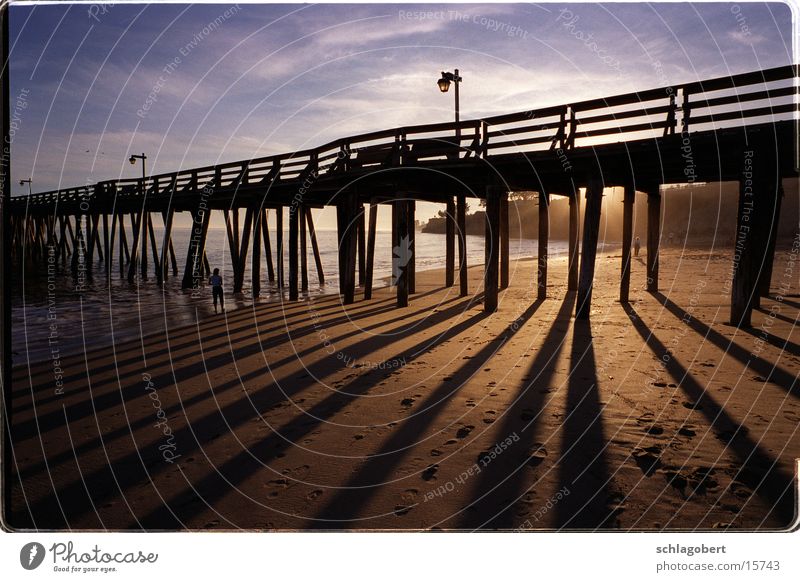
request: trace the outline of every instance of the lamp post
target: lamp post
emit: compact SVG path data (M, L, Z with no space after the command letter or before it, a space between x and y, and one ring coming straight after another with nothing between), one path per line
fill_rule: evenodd
M140 155L132 155L128 158L131 165L135 165L137 159L142 159L142 184L144 189L144 184L146 173L146 162L147 156L143 153Z
M148 227L145 199L146 163L147 156L143 153L140 155L132 155L128 158L131 165L135 165L138 158L142 161L142 174L141 191L143 199L142 202L142 212L139 219L139 228L140 236L142 241L141 246L141 276L143 280L147 280L147 249ZM129 280L132 279L135 267L132 265L129 275Z
M460 130L459 123L460 113L459 90L459 85L462 80L458 69L454 69L453 73L442 71L441 76L437 83L439 88L442 93L447 93L452 82L455 86L454 90L455 96L455 111L456 133L456 137L460 138Z
M29 195L32 195L32 179L21 179L19 182L20 186L22 186L26 183L28 184L29 188Z

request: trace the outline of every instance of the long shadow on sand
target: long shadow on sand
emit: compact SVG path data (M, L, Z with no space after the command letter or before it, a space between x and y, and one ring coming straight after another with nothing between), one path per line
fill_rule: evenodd
M123 456L92 472L81 475L71 483L30 505L30 513L41 527L61 528L70 525L70 521L95 511L95 505L112 496L124 495L125 490L135 485L148 485L153 487L152 496L158 499L160 494L152 484L152 476L171 467L162 462L159 454L145 454L140 444L130 440L116 444L118 450L127 451ZM174 433L178 446L188 456L220 436L220 431L233 429L260 416L260 412L290 398L298 392L316 384L315 377L325 377L330 371L328 361L307 366L309 373L303 378L287 378L260 389L250 395L215 410ZM273 454L286 445L288 438L307 432L329 413L334 412L344 406L351 397L334 392L330 396L287 426L284 431L276 430ZM401 318L405 323L394 330L385 330L386 335L380 338L370 337L347 348L354 353L369 353L401 339L397 334L407 327L408 313ZM426 317L429 326L448 320L468 308L480 298L475 297L460 301L451 307ZM181 520L167 516L163 522L154 523L149 527L172 528L181 527ZM59 504L63 501L68 520L63 524L59 518ZM197 375L206 375L208 371L202 361L197 363ZM209 386L212 390L199 396L206 399L215 398L216 387ZM199 496L191 490L190 484L188 496L197 501ZM213 364L219 366L229 362L211 358ZM422 349L433 340L425 340L417 346ZM243 451L241 455L257 458L251 451ZM137 521L135 511L131 510L130 520ZM230 383L238 385L242 382L237 378ZM221 494L228 491L223 482ZM27 514L16 517L21 520L27 519ZM378 375L374 374L373 384L378 382ZM364 382L364 392L371 384ZM106 449L102 437L99 445ZM233 355L240 357L238 349ZM123 527L122 523L110 527ZM291 387L283 388L281 382ZM141 389L136 396L141 397Z
M666 370L685 394L694 404L694 409L705 416L711 430L715 435L737 459L739 463L738 470L733 478L745 484L760 497L770 509L764 517L765 521L770 518L784 527L791 523L795 514L793 495L794 489L794 477L778 465L778 460L774 458L758 443L749 436L746 427L739 425L730 415L705 389L676 358L669 358L664 365ZM662 356L668 353L668 349L642 320L632 306L623 307L635 329L656 358L663 362ZM702 527L703 524L677 524L681 527Z
M255 326L260 335L267 335L295 324L295 317L307 321L309 313L309 305L303 302L302 307L282 310L277 315L263 318L266 312L276 311L282 306L258 307L255 314L250 310L245 317L239 316L236 321L227 319L225 328L218 332L198 337L198 327L192 326L178 332L169 332L162 331L139 340L129 340L114 349L115 356L108 364L93 365L91 372L95 381L92 387L100 388L107 384L114 384L121 368L132 365L140 367L145 354L151 366L159 365L157 359L166 356L172 361L180 350L195 348L201 339L206 351L226 345L237 333L252 333ZM62 395L37 398L37 405L44 405L85 389L83 382L87 376L85 368L78 372L65 376L62 380L66 388ZM389 304L389 300L382 300L364 309L353 309L328 324L333 325L353 319L360 319L392 311L395 307ZM26 378L27 368L14 369L17 376L14 383L24 387L15 389L15 395L30 396L32 378ZM331 305L315 305L314 310L319 313L341 309L341 305L337 303ZM93 362L93 356L111 355L109 348L101 348L87 355L87 359ZM155 342L166 342L168 347L155 350L141 348ZM313 325L298 329L294 333L300 334L313 332ZM115 375L102 379L101 374L114 371ZM73 390L68 387L75 382L79 386ZM83 364L83 355L74 358ZM16 406L13 411L21 410L25 407ZM120 357L128 353L136 354L128 357ZM52 371L48 368L45 373L52 375ZM131 350L131 345L137 349Z
M367 522L376 516L363 516L359 514L381 487L392 471L403 459L409 449L417 445L437 418L442 408L448 405L450 397L464 386L471 378L488 364L496 353L511 339L534 314L542 303L537 300L525 312L463 365L445 378L416 409L422 411L403 421L401 426L372 457L360 471L348 481L329 503L324 506L307 525L312 528L335 528L352 527L353 523ZM409 510L413 507L402 507L401 511ZM423 506L417 505L417 511L422 511ZM449 427L445 427L433 434L442 432ZM388 507L386 513L390 513L393 509Z
M757 372L767 381L773 382L789 393L796 397L800 397L800 390L797 386L798 376L793 375L775 364L757 356L750 351L737 344L695 317L687 317L687 311L681 308L660 292L654 292L652 296L677 318L684 322L695 332L711 342L728 355Z
M550 385L565 341L575 300L575 292L567 292L525 376L526 380L515 399L505 410L500 425L495 433L499 441L515 433L520 436L520 440L483 467L470 493L470 504L456 517L459 527L473 529L509 529L518 525L519 519L514 513L514 506L528 491L526 484L530 480L529 473L533 470L540 472L552 465L537 458L531 458L531 448L540 449L549 442L534 444L540 431L538 424L549 400L555 391Z
M775 318L791 324L794 326L800 325L800 319L797 315L793 318L776 312L775 313L771 313L770 310L763 306L754 309L765 314L770 314Z
M352 401L366 394L383 380L375 373L370 378L362 376L350 382L348 394L333 392L299 416L280 427L274 427L272 433L246 450L242 450L221 465L213 467L215 471L173 496L162 505L143 517L139 523L146 528L156 528L175 527L190 519L196 511L204 509L204 505L213 506L214 502L229 494L238 495L236 486L253 474L261 470L280 453L303 436L343 409ZM453 339L488 316L482 311L445 330L435 340L425 339L406 350L392 357L400 360L413 361L431 349L433 345ZM447 310L438 314L443 321L454 315ZM369 341L373 350L378 340L373 338ZM242 495L242 503L253 502ZM452 309L465 309L459 305Z
M606 451L608 443L603 426L595 356L590 322L577 319L574 323L570 373L566 405L566 415L562 424L562 451L558 461L559 491L570 492L555 505L555 528L592 529L613 526L612 520L614 516L609 488L610 476Z
M173 351L169 362L169 372L151 376L152 383L157 386L171 386L205 374L209 371L228 365L232 365L250 356L261 353L267 354L269 349L286 343L287 339L283 334L264 341L259 335L252 342L228 341L228 350L211 356L208 352L223 346L206 346L204 338L197 337L193 346L202 349L205 355L201 361L197 356L197 348L180 357ZM66 415L73 421L102 412L110 408L143 396L139 382L123 385L117 375L100 382L93 380L94 367L79 378L83 382L91 381L92 398L65 407ZM64 411L58 409L52 412L38 414L36 418L26 421L13 423L14 437L17 441L38 436L49 426L58 426L64 418ZM373 310L369 309L356 315L340 316L330 320L324 320L325 329L397 310L393 305ZM318 333L321 324L313 323L291 331L290 341ZM375 327L408 320L412 315L427 313L429 308L407 313L386 322L382 322ZM107 384L120 386L118 390L111 390L96 395ZM142 371L138 369L130 375L139 376ZM237 378L232 384L237 386L242 383ZM37 398L36 405L41 407L44 403ZM82 383L82 388L85 392L88 387ZM287 323L277 329L289 327ZM265 357L265 365L271 366ZM264 333L274 334L275 330ZM64 396L49 397L59 399ZM310 317L307 311L305 320ZM454 298L445 303L459 299Z
M134 431L153 423L150 417L141 417L137 419L130 419L126 425L103 433L102 437L93 438L59 453L48 455L47 464L32 465L21 471L20 476L24 479L32 476L46 469L51 470L66 461L72 461L96 448L107 447L117 439L131 435ZM334 343L397 323L406 322L415 316L429 312L427 308L368 326L359 327L351 331L330 337L330 341ZM264 377L264 369L257 366L254 370L244 373L238 372L232 379L214 386L214 393L217 397L243 386L245 382L256 380ZM162 408L168 418L185 414L188 409L209 399L210 393L200 392L171 405L166 405ZM315 344L305 350L301 350L280 360L267 363L268 372L275 381L275 372L285 365L318 351L319 347ZM51 428L44 424L44 415L34 420L38 423L37 434L41 435ZM269 342L262 342L264 348L275 346L287 340L279 338ZM187 381L194 377L176 377L176 386L178 380ZM442 306L458 299L455 298L437 305ZM203 374L212 372L215 368L210 367ZM206 360L213 365L214 361L210 358ZM97 402L100 398L94 397L92 401ZM371 313L362 317L369 317L375 314ZM159 376L154 383L159 382Z

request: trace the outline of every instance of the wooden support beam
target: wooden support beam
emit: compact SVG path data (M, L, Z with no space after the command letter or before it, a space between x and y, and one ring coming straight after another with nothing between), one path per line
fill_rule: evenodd
M205 252L206 239L211 216L211 209L207 208L198 208L193 214L192 231L187 249L185 266L182 281L182 289L191 289L195 292L199 292L200 282L203 278L204 266L207 271L210 266L206 264L207 258Z
M314 258L320 286L324 286L325 282L324 273L322 265L321 258L313 221L312 213L310 208L305 208L306 218Z
M767 256L772 226L777 227L777 213L781 183L774 143L766 139L757 137L748 144L748 150L744 152L744 157L739 185L739 197L736 238L733 262L733 277L731 282L730 324L742 328L750 327L752 310L758 306L760 291L769 283L760 279L767 260L771 263L772 258Z
M449 197L446 202L445 219L445 287L448 288L454 286L455 266L455 203L453 198Z
M96 214L92 216L93 226L93 244L97 252L98 258L100 261L104 260L103 246L101 245L100 234L101 229L100 224L100 214Z
M394 200L392 204L392 233L393 261L392 275L396 289L398 307L407 307L409 295L407 266L409 259L408 241L403 239L407 237L408 227L407 223L408 217L407 204L406 200Z
M765 191L761 204L764 212L759 214L764 218L760 222L763 231L764 247L765 251L763 264L759 270L759 275L757 285L757 297L769 297L773 270L776 242L779 226L782 202L784 195L784 190L781 180L777 180L777 189L773 192L769 190Z
M571 193L569 200L569 225L568 258L568 290L578 290L579 261L579 244L580 222L580 203L579 194L577 189Z
M622 239L620 293L619 298L620 302L626 304L629 302L630 279L631 263L631 250L633 239L633 215L635 199L635 189L632 183L624 185L623 210L623 228Z
M161 267L161 258L158 254L157 243L154 231L154 228L152 218L152 213L147 213L147 225L149 233L151 251L154 264L154 274L156 275L157 283L160 284L163 282L162 275L163 271Z
M127 235L124 225L123 219L125 215L124 213L120 213L120 228L121 242L124 249L126 263L130 262L130 252ZM133 229L133 223L132 226Z
M301 210L296 204L289 207L289 301L297 301L299 297L298 290L298 262L299 224L299 218Z
M128 259L129 255L127 243L127 237L125 232L124 221L125 213L118 213L119 231L119 242L118 261L119 275L121 279L125 274L125 265Z
M108 213L104 212L102 217L103 219L103 238L105 259L105 270L108 278L111 274L112 252L110 244L111 240L111 235L109 229Z
M406 225L407 229L408 248L410 255L406 270L408 282L408 291L410 295L416 293L416 263L415 240L416 231L415 214L415 208L416 204L414 200L408 200L406 205L407 219Z
M307 293L309 289L308 269L307 236L307 229L306 208L302 204L298 209L299 234L300 244L300 284L301 292Z
M549 239L549 206L550 202L548 193L544 192L539 192L538 219L538 247L537 260L538 264L537 277L537 299L542 302L547 296L548 245Z
M377 214L377 204L371 202L369 206L369 228L367 240L364 291L364 299L369 301L372 297L375 246L376 238Z
M160 271L162 281L168 279L168 271L167 260L172 244L172 230L174 218L174 209L171 205L170 208L162 213L162 218L164 222L164 232L161 250L161 267ZM173 273L176 269L177 265L173 263ZM175 260L173 256L173 261Z
M576 313L576 319L588 320L590 315L597 245L598 241L603 192L603 182L598 179L593 179L588 182L586 190L586 202L584 222L582 252L580 263L580 271L577 294Z
M141 279L146 281L148 277L147 270L147 259L148 233L149 211L143 210L139 219L140 225L141 248L140 253Z
M63 257L64 261L66 261L68 255L71 255L74 251L74 241L73 243L71 220L70 222L69 216L64 217L64 221L68 236L66 236L64 241L65 245L65 253Z
M501 201L504 190L494 186L488 186L486 190L485 225L485 260L484 283L484 312L491 313L498 309L498 297L500 241Z
M247 261L246 261L250 243L252 226L255 210L251 208L247 208L245 216L245 220L240 242L239 254L237 258L238 267L234 284L234 293L241 293L243 289L244 279Z
M284 286L284 269L283 236L283 207L279 206L276 210L276 253L277 275L277 286L282 289Z
M76 218L75 230L76 238L75 247L76 251L73 255L73 268L77 270L80 263L84 263L84 268L86 260L87 238L85 231L89 230L88 215L86 218L87 223L84 229L83 219L83 215L77 215Z
M264 213L260 207L254 213L253 239L251 269L251 290L253 299L260 297L261 281L261 236L263 228Z
M659 256L661 205L661 197L658 186L652 186L647 193L647 207L648 211L647 232L647 292L657 292L659 287Z
M67 239L68 245L70 248L70 254L74 254L77 250L76 243L77 238L76 233L73 231L72 222L69 215L65 217L67 229L69 234L69 238ZM76 226L77 224L77 217L76 219Z
M358 282L359 286L363 287L365 283L365 279L366 275L365 271L366 253L366 218L363 204L358 204L358 217L357 221L358 227L358 239L357 243L358 259Z
M60 233L56 258L57 260L60 256L65 261L66 259L68 248L67 234L65 217L60 215L59 219ZM18 244L14 246L18 248Z
M128 280L131 284L134 280L138 263L139 243L145 213L143 211L138 213L131 213L131 218L133 238L131 242L130 257L128 272Z
M509 208L508 193L504 190L500 196L500 288L505 289L509 287L510 264L510 255Z
M344 241L344 233L346 225L345 221L345 212L343 204L340 198L336 204L337 234L337 256L339 291L340 296L344 294L345 282L345 277L344 273L345 267L345 260L343 247Z
M467 258L466 235L466 199L464 195L457 196L456 213L457 230L459 257L459 272L460 296L465 298L468 294L468 271Z
M264 246L264 250L267 263L268 280L271 284L275 282L275 277L272 254L268 223L268 211L266 208L263 212L262 223L262 235Z
M240 231L239 208L235 206L232 210L232 221L234 241L234 247L236 250L237 256L237 260L241 246L240 237Z
M92 269L94 256L96 236L97 222L98 218L97 215L86 215L86 235L87 249L84 260L86 270L90 272Z
M233 214L231 210L223 210L224 214L228 244L232 270L233 271L234 287L237 277L237 273L239 253L238 240L238 234L234 237L234 227L233 222L237 216Z
M343 304L353 304L355 294L355 284L357 229L357 201L355 192L349 191L340 194L340 199L337 205L337 227L339 246L339 270L340 292L343 297Z
M170 236L169 245L169 254L170 256L173 275L177 277L178 273L178 268L176 254L174 248L173 242Z
M118 213L114 212L112 216L110 239L110 244L108 260L108 271L110 276L111 271L112 261L111 255L113 255L117 237L117 233ZM122 257L121 244L119 253L120 257L120 264L122 261Z

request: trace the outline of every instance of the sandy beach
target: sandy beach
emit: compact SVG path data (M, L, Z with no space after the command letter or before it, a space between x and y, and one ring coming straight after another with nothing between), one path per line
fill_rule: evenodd
M630 306L618 303L619 252L599 256L590 324L574 322L574 294L566 291L566 259L551 259L547 301L535 302L535 260L511 262L511 287L501 292L498 312L487 316L480 300L482 266L470 268L470 290L478 296L459 298L457 286L445 290L442 271L420 272L409 308L396 309L393 288L377 289L372 300L343 307L337 296L245 308L156 335L61 360L63 388L51 361L14 370L12 431L14 459L10 522L16 528L147 529L429 530L601 528L632 530L739 528L780 529L794 521L795 467L800 450L797 376L800 370L798 270L788 271L792 256L787 249L776 252L772 289L789 289L782 301L767 298L753 315L753 330L739 330L727 324L731 251L663 250L659 294L644 292L644 256L633 260Z

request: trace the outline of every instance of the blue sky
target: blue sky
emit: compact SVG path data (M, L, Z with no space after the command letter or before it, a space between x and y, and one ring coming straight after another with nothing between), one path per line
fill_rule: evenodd
M317 145L344 135L394 126L451 120L452 94L442 95L435 86L440 71L458 67L462 74L462 119L467 119L792 63L791 10L784 4L741 3L667 4L485 4L235 5L126 4L118 2L101 10L88 4L11 6L11 98L23 94L26 106L21 110L12 148L12 175L16 190L19 178L33 177L35 192L116 177L134 177L140 170L125 162L130 153L147 152L150 170L157 172L272 154Z

